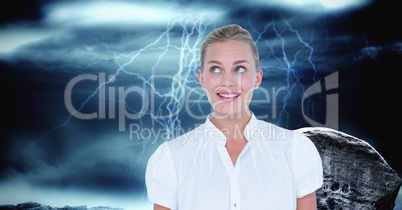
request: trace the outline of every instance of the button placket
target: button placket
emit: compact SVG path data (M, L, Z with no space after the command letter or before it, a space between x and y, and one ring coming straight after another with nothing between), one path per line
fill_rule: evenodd
M238 172L238 164L236 164L236 165L233 172L231 182L231 195L232 209L239 209L240 205L240 191L239 187Z

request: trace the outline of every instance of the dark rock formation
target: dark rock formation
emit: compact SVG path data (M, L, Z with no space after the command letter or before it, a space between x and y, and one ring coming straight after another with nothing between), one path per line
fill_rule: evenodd
M124 210L120 208L103 207L103 206L87 208L88 207L84 205L80 206L65 206L60 208L56 207L51 207L46 205L42 205L38 203L34 202L25 202L27 203L23 203L15 205L0 205L0 210Z
M402 182L399 176L387 163L384 159L371 145L364 141L355 137L332 129L310 127L298 129L298 131L309 137L316 146L322 159L324 174L324 180L323 187L317 191L317 205L318 209L327 210L355 209L376 210L392 210L395 204L395 200Z

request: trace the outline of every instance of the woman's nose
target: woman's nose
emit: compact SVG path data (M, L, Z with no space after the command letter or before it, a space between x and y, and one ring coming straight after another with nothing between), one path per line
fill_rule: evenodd
M226 72L222 75L221 84L224 87L231 87L235 85L236 83L236 79L234 75L233 76L230 72Z
M222 77L222 81L221 82L222 86L226 87L230 87L235 86L236 83L239 78L235 75L230 72L225 72Z

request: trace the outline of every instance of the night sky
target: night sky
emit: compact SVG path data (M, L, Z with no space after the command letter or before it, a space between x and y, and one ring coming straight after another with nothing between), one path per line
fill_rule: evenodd
M361 0L345 0L341 1L321 0L292 1L288 0L212 1L118 1L26 1L20 0L2 8L8 12L0 12L0 48L2 131L0 135L0 204L15 204L30 201L61 207L68 205L109 206L130 209L149 209L144 182L145 169L148 158L161 143L186 132L203 122L211 109L195 75L199 67L199 48L206 35L214 28L235 22L250 31L259 48L261 67L264 73L263 84L256 91L250 107L258 118L291 129L313 126L329 127L354 136L370 143L402 178L402 165L397 126L399 120L398 71L402 70L402 32L398 21L402 19L398 6L387 1Z

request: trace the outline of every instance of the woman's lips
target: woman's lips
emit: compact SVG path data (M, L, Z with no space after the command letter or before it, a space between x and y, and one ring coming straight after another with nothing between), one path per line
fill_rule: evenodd
M220 99L220 100L227 101L232 101L237 99L240 94L241 93L235 92L221 92L217 93L217 94Z

